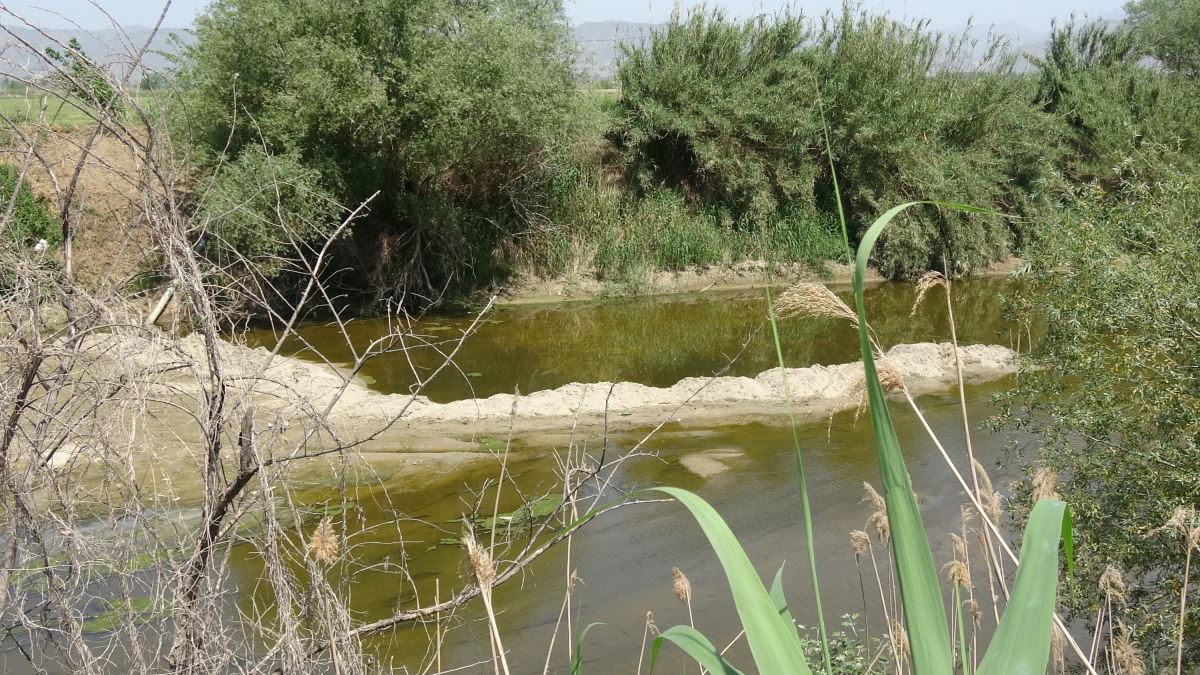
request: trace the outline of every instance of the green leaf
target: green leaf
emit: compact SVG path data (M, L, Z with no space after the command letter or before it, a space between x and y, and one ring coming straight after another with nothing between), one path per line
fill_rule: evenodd
M911 645L914 671L923 675L953 672L953 659L942 594L928 539L919 511L897 437L887 407L884 392L880 384L868 334L863 297L863 281L872 250L881 233L898 214L913 206L926 204L968 212L986 212L975 207L941 202L909 202L890 209L873 223L860 242L855 269L854 288L861 353L864 364L872 428L883 485L904 612Z
M714 675L742 675L742 671L738 670L727 662L711 642L701 633L687 625L678 625L668 629L655 638L652 643L649 662L649 671L653 672L658 654L664 641L669 641L686 653L700 665Z
M1016 580L1013 591L996 632L979 666L978 675L1016 675L1045 673L1049 658L1058 574L1058 557L1060 534L1067 550L1068 570L1072 567L1070 552L1072 548L1070 518L1066 504L1060 501L1040 500L1032 511L1024 534Z
M581 675L582 671L582 649L584 641L592 628L599 625L606 625L600 622L593 622L586 626L579 635L576 641L576 647L572 656L570 671L570 675Z
M776 574L769 592L769 596L774 603L780 616L789 623L794 625L794 620L787 605L787 601L782 588L782 581L783 567L782 565Z
M796 462L806 549L809 562L810 579L812 584L824 671L828 675L832 675L832 663L827 631L824 618L818 573L817 569L812 512L806 474L792 399L789 386L778 325L770 290L769 278L764 286L768 312L768 317L776 352L785 399L788 405L788 412L793 450Z
M798 635L793 624L782 617L741 545L720 515L702 498L685 490L668 487L650 488L668 495L687 507L703 530L722 565L752 654L760 672L809 675L811 671L804 659Z

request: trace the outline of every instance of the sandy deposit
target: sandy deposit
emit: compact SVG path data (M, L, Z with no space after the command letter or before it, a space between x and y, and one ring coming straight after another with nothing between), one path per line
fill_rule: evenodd
M642 422L672 413L679 419L744 417L755 407L764 415L776 414L787 408L782 370L773 369L752 377L685 378L671 387L659 388L628 382L573 383L515 398L510 394L439 404L418 397L404 419L409 426L456 422L493 427L497 421L507 426L515 408L517 422L532 421L613 418ZM829 411L857 406L864 392L861 362L786 369L786 379L793 403L800 412ZM956 379L952 346L948 343L921 343L895 346L882 359L901 376L913 395L950 387ZM965 379L972 381L992 379L1015 371L1014 354L1009 348L992 345L973 345L960 348ZM379 401L371 401L346 414L370 417L395 406L392 396L380 396Z
M426 397L376 393L337 367L270 355L268 350L221 343L224 374L229 379L232 406L252 400L262 423L286 425L321 414L339 392L343 393L325 419L343 440L371 438L360 450L372 453L423 450L462 450L477 433L554 431L568 434L573 425L594 425L606 420L611 429L650 425L666 420L693 423L777 418L788 408L781 369L768 370L755 377L686 378L669 387L653 387L631 382L574 383L525 395L500 394L485 398L435 404ZM198 391L198 384L206 380L203 342L196 336L182 339L98 336L90 343L93 351L123 369L162 371L154 385L177 397ZM858 405L864 393L861 362L787 369L786 378L794 408L801 417L816 417ZM900 375L914 396L951 387L956 381L953 347L947 342L895 345L882 360ZM1000 345L969 345L960 348L965 380L972 382L993 379L1015 371L1014 352ZM383 434L376 433L391 420L396 422Z

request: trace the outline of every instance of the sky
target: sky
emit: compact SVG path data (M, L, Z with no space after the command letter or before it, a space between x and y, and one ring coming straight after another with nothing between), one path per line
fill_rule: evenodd
M952 0L865 0L865 8L884 11L897 18L930 18L936 27L952 27L965 23L969 17L981 25L1015 22L1037 31L1046 31L1053 17L1065 18L1074 13L1101 16L1118 12L1124 0L1011 0L1007 2L967 2ZM6 2L0 0L0 7L32 20L46 28L80 27L90 30L108 27L109 22L89 0L37 0L22 2ZM565 0L568 16L572 23L611 20L662 22L667 18L676 4L676 0ZM735 16L744 17L773 12L790 5L811 14L841 5L841 0L813 0L789 3L782 0L710 0L709 6L722 6ZM151 0L97 0L122 25L153 25L162 9L162 3ZM209 0L173 0L164 24L173 28L189 25L196 13L208 4ZM699 0L681 0L678 4L684 9L700 4Z

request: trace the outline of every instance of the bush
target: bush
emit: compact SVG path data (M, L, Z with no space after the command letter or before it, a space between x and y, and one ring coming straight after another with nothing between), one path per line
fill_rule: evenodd
M1177 507L1200 504L1200 378L1196 372L1200 358L1200 245L1197 240L1200 187L1193 174L1163 172L1164 179L1154 184L1121 181L1118 188L1083 186L1029 252L1032 274L1019 288L1022 304L1045 318L1046 332L1008 400L1010 422L1036 431L1039 442L1026 448L1031 469L1047 468L1059 474L1059 492L1071 506L1076 522L1077 582L1066 587L1067 599L1078 617L1093 617L1106 600L1096 582L1110 564L1124 573L1129 589L1125 622L1138 628L1138 643L1147 654L1167 650L1173 663L1185 553L1184 541L1161 529ZM1194 672L1200 661L1200 606L1189 603L1184 672Z
M440 0L399 3L377 0L354 3L218 0L197 20L195 44L185 49L177 81L186 102L174 110L177 132L191 143L202 166L212 167L262 149L291 165L309 167L319 172L319 188L352 207L378 192L357 235L358 250L372 255L370 261L350 260L357 271L355 285L372 284L377 295L442 289L447 284L470 283L479 269L490 271L500 244L529 225L544 208L545 159L571 120L576 98L565 23L560 3L529 0L490 0L474 3Z
M1200 107L1196 104L1200 83L1142 66L1133 34L1125 30L1111 28L1102 23L1070 24L1053 29L1051 41L1044 56L1036 60L1040 81L1034 102L1061 124L1066 142L1063 169L1072 180L1086 183L1097 177L1113 177L1114 166L1127 165L1154 180L1157 169L1193 164L1200 153Z
M7 164L0 164L0 214L6 214L11 207L11 216L4 221L3 234L3 244L24 248L34 247L39 240L46 240L51 247L61 245L62 237L61 224L33 194L27 182L23 180L17 184L18 173L16 168Z
M700 204L729 210L737 227L752 228L791 208L809 209L832 215L837 211L823 124L828 123L832 153L854 238L888 205L918 198L966 202L1018 215L1032 215L1041 185L1052 173L1051 121L1028 105L1030 83L1012 74L1013 57L997 44L992 46L983 67L965 71L966 41L847 9L812 25L794 14L736 23L719 11L676 16L641 50L627 50L619 68L622 112L612 138L621 150L628 175L643 192L665 186ZM1008 253L1023 234L1018 226L991 218L947 214L927 208L888 234L875 261L887 275L898 276L948 265L950 272L968 272Z

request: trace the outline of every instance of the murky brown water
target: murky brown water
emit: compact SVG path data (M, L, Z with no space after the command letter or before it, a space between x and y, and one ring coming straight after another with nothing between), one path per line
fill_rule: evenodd
M463 347L455 360L458 368L445 370L422 391L437 402L512 392L517 386L525 394L574 382L631 381L653 386L670 386L684 377L714 375L740 353L728 374L752 376L778 365L772 340L763 326L767 307L762 291L495 308ZM411 348L372 360L361 371L371 387L385 393L408 392L419 376L425 379L459 339L474 317L464 314L423 318L411 326L418 338L405 345ZM911 284L880 284L866 290L868 317L887 347L894 344L948 339L944 296L935 291L911 318L914 293ZM833 319L794 319L780 323L785 357L788 367L857 361L857 341L848 325ZM1010 336L1002 321L999 295L1005 282L996 278L959 281L954 287L959 338L964 343L1010 344ZM318 353L335 363L348 364L355 358L338 330L327 324L312 324L284 344L283 353L316 360ZM390 329L387 319L354 320L348 327L351 342L358 351ZM247 333L248 344L274 347L276 337L268 330ZM852 305L850 293L845 288L838 293Z
M629 380L667 386L684 376L713 374L753 335L732 373L753 374L775 365L767 334L759 332L765 307L759 294L498 309L459 356L462 373L435 381L428 392L437 400L510 391L516 386L527 392L575 381ZM621 509L588 526L574 541L570 561L580 578L571 612L577 628L597 621L584 646L587 673L624 673L636 670L646 613L651 610L660 629L687 620L687 612L671 591L671 567L680 566L692 580L696 625L720 645L735 637L738 624L720 567L697 526L678 504L651 504ZM658 456L625 463L618 477L623 488L672 485L697 491L722 513L768 580L781 564L794 615L806 626L815 623L789 429L779 425L757 423L706 427L666 426L648 445ZM377 620L417 601L395 566L405 558L424 605L432 599L436 583L444 598L466 583L461 548L438 541L460 535L459 517L472 493L497 474L497 466L479 466L433 488L400 493L384 486L360 492L354 516L362 528L352 558L357 575L349 591L357 621ZM880 607L872 576L866 578L867 606L847 534L862 527L872 507L862 502L862 481L878 481L869 423L848 412L800 428L814 511L816 547L827 621L835 627L843 613L865 614L878 635ZM567 549L562 545L541 558L525 576L497 589L495 602L513 673L541 672L563 597ZM893 403L894 419L940 566L949 556L949 533L959 530L962 494L908 407ZM886 344L946 339L945 308L938 297L910 319L911 288L887 284L869 291L874 327ZM789 367L857 359L851 332L835 322L792 320L782 326ZM966 342L1011 343L999 314L999 281L973 281L956 285L959 337ZM441 653L443 667L491 673L491 666L470 665L489 658L487 630L476 602L447 621L452 628ZM432 659L432 625L409 625L367 641L380 659L416 672ZM1007 386L1004 381L967 389L977 455L1001 485L1014 474L995 467L1007 443L1026 439L984 432L991 394ZM517 441L510 468L525 495L556 492L554 448ZM919 400L930 422L948 448L961 457L964 444L956 393L946 392ZM248 553L233 570L232 580L243 593L241 603L271 603L254 557ZM365 370L379 390L402 391L414 381L406 361L392 358ZM732 450L729 471L704 479L683 467L679 460L690 452ZM427 318L417 326L430 337L451 337L470 321L466 316ZM558 636L549 672L567 672L565 627ZM305 328L304 339L325 350L333 344L328 327ZM379 321L355 322L352 334L360 344L382 330ZM611 438L613 452L631 447L645 433L639 430ZM413 356L416 364L432 364L432 351ZM734 662L748 668L748 658L734 647ZM326 496L316 491L307 498L317 502ZM517 506L510 496L501 508Z

